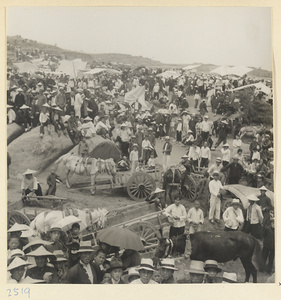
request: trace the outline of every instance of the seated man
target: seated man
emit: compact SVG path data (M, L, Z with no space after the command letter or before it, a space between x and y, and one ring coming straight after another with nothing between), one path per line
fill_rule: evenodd
M174 259L168 258L163 258L160 264L160 270L161 284L171 284L176 283L174 277L174 271L176 271L179 269L175 268L175 263Z

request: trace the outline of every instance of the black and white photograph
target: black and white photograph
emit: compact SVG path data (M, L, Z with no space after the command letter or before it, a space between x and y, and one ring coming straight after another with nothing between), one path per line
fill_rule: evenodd
M272 7L54 7L6 7L6 72L7 162L7 228L7 261L6 282L11 285L26 284L72 285L77 284L175 284L179 285L202 284L218 284L275 283L275 256L274 161L276 157L274 105Z

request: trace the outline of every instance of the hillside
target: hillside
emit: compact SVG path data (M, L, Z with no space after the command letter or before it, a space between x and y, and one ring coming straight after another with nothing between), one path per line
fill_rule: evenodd
M65 59L71 60L79 58L91 64L95 63L99 66L102 62L106 64L111 63L111 64L128 65L132 67L142 66L151 67L156 67L164 69L173 68L179 69L184 67L188 64L165 64L159 61L154 60L140 56L135 56L127 54L109 53L91 54L77 51L73 51L60 48L55 45L51 45L42 43L32 40L24 38L20 36L7 36L7 44L12 45L11 47L20 46L23 52L30 51L37 49L41 52L42 51L56 57L60 60ZM253 77L270 78L272 77L272 72L265 70L259 69L255 69L248 74L248 75ZM218 65L208 64L202 64L199 62L193 64L199 64L200 66L194 69L199 73L208 73L218 67ZM7 54L8 58L8 64L16 61L15 52L8 48Z

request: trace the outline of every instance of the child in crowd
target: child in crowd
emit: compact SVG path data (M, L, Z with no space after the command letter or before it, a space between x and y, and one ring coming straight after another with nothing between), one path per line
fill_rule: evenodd
M154 155L152 152L149 159L148 158L148 163L147 163L149 171L150 170L154 170L155 168L155 160Z
M138 165L138 146L137 144L133 144L132 151L131 150L130 155L129 159L130 157L131 168L131 172L134 173Z

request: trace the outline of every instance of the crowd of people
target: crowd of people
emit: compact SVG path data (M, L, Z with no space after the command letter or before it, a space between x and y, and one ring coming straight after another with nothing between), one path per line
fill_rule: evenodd
M203 229L204 214L200 206L209 202L208 219L211 224L221 223L221 201L225 184L239 184L244 177L248 185L260 188L261 194L258 198L253 195L247 196L250 204L244 216L238 199L234 199L222 216L225 232L241 229L263 241L263 257L268 261L267 272L272 273L274 256L274 222L273 209L265 186L268 180L273 178L273 136L270 130L260 130L249 146L249 157L243 154L244 145L240 137L240 129L247 121L240 118L231 119L231 114L241 110L239 95L230 90L254 82L246 76L236 78L190 73L182 73L178 78L158 76L158 71L142 68L137 70L124 69L120 75L103 73L87 78L71 78L67 75L37 74L19 74L13 69L8 69L7 106L8 125L14 122L29 130L38 127L38 137L43 139L46 134L67 135L74 144L78 144L79 155L86 158L89 154L87 140L97 135L113 140L119 148L121 155L117 167L134 172L145 168L156 169L155 159L159 154L155 148L157 139L164 139L164 144L162 150L163 170L171 172L173 180L178 176L183 189L186 185L184 180L192 172L204 172L204 177L197 188L197 200L189 211L181 204L180 197L170 198L170 204L163 195L168 185L153 192L152 199L158 198L171 224L169 238L182 234L188 229L189 235ZM158 271L150 259L140 259L140 253L134 252L133 264L127 264L123 256L110 258L106 250L100 246L96 248L86 241L82 241L79 232L79 224L75 223L67 234L56 226L50 229L47 240L36 239L32 241L25 234L28 230L17 224L9 229L9 251L8 269L9 282L18 283L82 283L103 284L138 283L142 284L167 283L188 283L237 282L237 274L224 272L218 280L217 276L221 271L216 261L207 262L191 261L188 277L176 281L173 273L177 271L174 259L163 259ZM25 172L21 188L23 197L31 194L42 195L41 187L30 171ZM186 148L186 154L181 158L179 170L169 163L176 142ZM145 101L125 101L124 95L140 86L145 86ZM48 178L49 193L55 195L56 174L53 172ZM193 97L197 113L190 113L187 97ZM215 122L210 121L210 112L220 116ZM220 146L221 155L216 157L212 154ZM234 137L232 145L227 144L229 136ZM215 157L215 164L210 163Z

